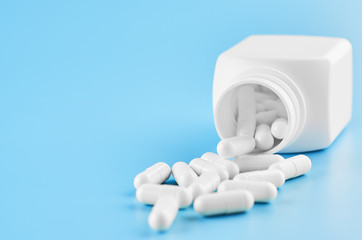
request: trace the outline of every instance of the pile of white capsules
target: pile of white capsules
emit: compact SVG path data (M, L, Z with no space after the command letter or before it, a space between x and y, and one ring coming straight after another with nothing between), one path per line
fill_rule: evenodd
M288 130L287 112L283 103L275 93L267 88L259 85L253 85L252 84L239 87L232 93L236 95L234 103L234 117L236 125L235 130L235 137L223 139L217 146L217 151L222 157L229 158L252 152L261 152L269 150L279 144L285 136Z
M265 151L275 146L275 142L283 138L287 128L287 123L284 106L280 104L279 100L266 91L257 92L255 87L245 86L237 90L239 99L235 116L237 120L236 136L228 139L224 139L219 143L217 148L219 155L208 151L199 158L195 158L188 164L184 162L176 162L171 168L166 163L160 162L150 167L135 177L134 184L138 201L147 204L154 205L148 219L149 226L155 230L166 230L171 226L180 208L188 208L192 203L195 211L205 216L237 213L246 211L252 208L255 202L269 202L276 198L278 192L277 188L281 187L285 181L302 175L310 171L311 167L311 160L306 155L299 155L286 159L276 154L257 154L261 150ZM172 173L177 185L162 184L170 177ZM255 104L245 105L251 98ZM254 106L254 110L250 111L250 106ZM258 93L265 96L258 98ZM249 97L252 92L254 98ZM235 158L230 160L225 158Z

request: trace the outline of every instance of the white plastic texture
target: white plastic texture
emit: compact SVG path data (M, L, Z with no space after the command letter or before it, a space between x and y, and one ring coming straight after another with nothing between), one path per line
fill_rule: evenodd
M220 215L223 214L229 214L247 211L249 209L253 207L254 203L254 198L252 194L248 191L244 190L235 190L233 191L207 194L200 196L196 198L193 205L196 212L206 216Z
M305 155L298 155L293 157L289 158L284 161L278 162L271 165L268 169L271 170L279 170L283 172L285 176L286 180L300 176L310 171L311 167L312 164L310 158Z
M283 161L284 159L281 155L275 154L264 154L260 155L246 155L240 156L232 160L239 166L239 169L240 173L247 172L251 171L264 170L268 169L270 165L280 161Z
M242 189L250 191L253 195L254 196L255 202L269 202L275 199L278 193L277 189L275 185L269 182L261 181L242 181L232 180L228 180L223 182L218 186L218 192L222 192Z
M138 201L143 203L152 205L156 203L160 198L166 196L170 196L176 198L178 201L180 208L184 208L189 206L192 202L193 198L192 194L189 189L173 185L169 185L163 184L164 185L154 184L143 184L137 189L136 193L136 197Z
M149 226L153 229L159 231L163 231L168 229L172 224L176 216L179 209L179 206L178 201L175 197L171 196L164 196L157 200L157 201L153 207L148 219Z
M239 168L237 164L229 160L225 159L220 156L216 154L211 152L207 152L202 155L201 158L217 166L225 168L228 172L229 174L229 178L231 179L236 175L239 173Z
M176 162L172 167L172 173L177 184L181 187L187 187L194 182L195 182L198 176L197 175L191 168L187 163L183 162Z
M274 145L267 153L284 152L300 152L318 150L328 147L343 129L351 118L352 100L352 47L348 40L340 38L305 36L260 35L249 37L223 53L218 58L215 70L213 90L213 100L214 118L216 129L221 139L229 138L237 135L238 123L235 117L235 104L239 98L237 93L238 87L250 84L257 84L263 86L276 94L285 107L286 111L277 113L278 117L282 117L288 119L288 130L284 137L279 143ZM267 106L262 106L266 109L256 114L256 121L269 121L275 117L275 113L267 113ZM274 97L264 97L262 92L254 95L256 99L265 101ZM263 119L259 115L264 115Z
M169 178L171 173L171 169L166 163L162 162L158 162L136 176L134 180L134 185L136 189L143 184L148 183L160 184L164 182Z
M282 171L278 170L263 170L259 171L254 171L250 172L242 173L239 174L234 177L234 180L239 181L237 180L244 181L264 181L273 183L277 188L281 187L285 182L286 178Z

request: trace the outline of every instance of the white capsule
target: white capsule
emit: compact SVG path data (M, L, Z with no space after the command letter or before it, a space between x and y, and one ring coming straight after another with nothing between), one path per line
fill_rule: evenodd
M253 136L255 132L256 125L256 121L240 121L237 123L236 132L236 136ZM255 118L255 113L254 116Z
M227 170L223 167L218 166L214 165L203 159L199 158L194 158L189 164L190 167L199 175L200 175L205 172L211 171L215 171L219 176L220 177L220 181L225 181L223 180L229 179L229 175Z
M256 121L258 125L263 124L271 125L274 120L278 117L277 111L273 110L268 110L270 111L258 112L256 115Z
M264 181L273 183L276 187L279 187L283 185L285 181L285 177L283 173L279 170L262 170L260 171L254 171L250 172L242 173L239 174L234 177L234 180L249 181Z
M310 158L305 155L298 155L293 157L289 158L284 161L278 162L273 164L268 168L271 170L279 170L283 172L285 176L286 179L289 179L297 177L302 175L310 171L311 167L311 162Z
M288 121L285 119L283 118L279 118L275 120L274 121L271 126L271 132L274 137L278 139L283 139L285 136L287 132L288 128Z
M239 169L236 163L233 162L229 160L225 159L220 156L216 154L211 152L206 152L208 153L204 153L201 157L203 159L214 165L225 168L228 172L229 174L229 178L233 179L232 178L239 173Z
M276 198L278 192L276 186L273 184L269 182L261 181L244 181L232 180L228 180L223 182L218 186L218 192L222 192L236 190L241 189L250 191L253 195L255 202L269 202Z
M238 100L238 111L237 124L236 135L240 136L244 135L248 136L253 137L255 130L256 125L256 121L255 116L256 112L254 92L254 88L251 86L241 86L237 88L236 92L236 96Z
M239 156L232 160L234 162L238 165L240 173L247 172L251 171L264 170L268 169L271 164L278 162L284 160L284 159L281 155L275 154L262 154L260 155L247 155Z
M277 110L278 108L278 104L277 100L265 99L266 100L262 101L262 103L265 109L265 110L269 111L267 110Z
M272 148L274 144L274 139L271 133L271 130L269 126L270 125L262 124L256 128L255 136L256 148L260 150L264 151L268 150Z
M236 122L238 115L238 102L237 93L236 91L232 91L231 94L231 98L230 96L231 101L230 102L230 106L232 110L232 115Z
M218 193L212 193L203 195L198 197L194 202L193 206L196 212L206 216L237 213L246 211L253 207L254 203L254 198L252 194L248 191L244 190L237 190L233 191Z
M187 163L183 162L176 162L172 167L172 173L177 184L181 187L187 187L194 182L195 182L198 176L197 175L190 167Z
M262 102L267 99L269 99L273 100L277 99L277 96L275 94L271 94L263 92L255 92L255 99L257 103Z
M262 102L262 103L265 108L266 111L270 110L274 110L276 111L278 116L280 117L287 118L287 113L284 105L280 99L274 100L267 99Z
M148 219L149 226L153 229L159 231L163 231L168 229L172 224L173 223L179 209L179 205L177 200L175 197L171 196L164 196L159 198L153 207Z
M256 105L256 113L265 111L266 110L263 104L260 103L256 103L255 107Z
M209 171L211 172L206 172L202 173L200 177L195 181L197 182L192 183L188 188L192 193L193 197L195 198L200 195L212 192L216 190L220 182L220 178L218 174L213 171Z
M275 97L276 98L278 97L274 91L267 87L261 85L260 87L260 91L268 94Z
M246 154L252 152L255 148L255 141L253 137L245 136L236 136L229 138L223 139L218 143L217 147L217 151L219 155L225 158L231 158L239 155Z
M163 162L158 162L137 175L136 176L134 180L134 185L136 189L141 185L147 183L149 183L160 184L164 182L170 177L171 171L169 165Z
M160 198L161 197L166 196L170 196L174 197L179 200L178 201L180 208L184 208L189 206L192 202L193 198L192 194L189 189L173 185L169 185L163 184L164 185L154 184L143 184L138 188L136 192L136 196L137 200L143 203L152 205L156 203Z
M278 115L280 118L284 118L287 119L288 117L288 116L285 106L281 100L279 99L275 101L279 102L278 103L277 111Z

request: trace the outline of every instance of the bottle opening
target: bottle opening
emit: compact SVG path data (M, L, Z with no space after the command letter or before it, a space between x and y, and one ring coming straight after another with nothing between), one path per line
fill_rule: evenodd
M223 139L238 136L252 136L255 140L255 149L250 153L254 154L278 152L296 139L304 125L304 108L300 106L300 99L296 91L285 84L277 77L266 74L258 74L258 77L250 76L242 78L238 78L229 88L225 90L216 103L214 115L216 128L220 137Z

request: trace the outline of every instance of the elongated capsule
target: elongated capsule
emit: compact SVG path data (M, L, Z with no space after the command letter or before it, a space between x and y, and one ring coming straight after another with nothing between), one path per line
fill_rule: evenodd
M225 192L217 193L212 193L203 195L198 197L194 202L193 206L195 211L205 216L210 216L214 215L227 214L237 213L246 211L253 207L254 203L254 198L252 194L248 191L244 190L236 190L234 191Z
M274 139L271 133L271 130L269 126L270 125L262 124L256 128L255 136L256 148L264 151L268 150L272 148L274 144Z
M256 119L257 125L264 124L271 125L274 120L278 117L277 111L273 110L268 110L270 111L258 112L256 115Z
M311 162L310 158L305 155L298 155L293 157L289 158L284 161L278 162L273 164L268 168L271 170L279 170L283 172L285 176L286 179L289 179L297 177L302 175L310 171L311 167Z
M260 171L257 171L242 173L239 174L234 177L234 180L251 181L264 181L273 183L276 187L280 187L281 186L285 183L285 177L283 173L279 170L264 170Z
M225 181L223 180L229 179L229 175L227 171L224 167L217 166L212 164L205 160L200 158L194 158L189 164L190 167L199 175L200 175L205 172L210 171L214 171L219 175L220 179L220 181Z
M193 198L195 198L200 195L212 192L216 190L220 182L220 178L218 174L213 171L209 171L211 172L206 172L202 173L198 179L188 187L192 194Z
M266 110L263 104L260 103L256 103L256 107L255 105L256 109L256 113L265 111Z
M159 231L163 231L168 229L172 224L178 212L179 208L178 200L173 196L169 196L165 195L167 196L160 197L155 204L152 209L148 219L149 226L153 229Z
M269 95L275 97L273 98L278 98L278 97L274 91L267 87L262 85L260 85L260 92L263 92L268 94Z
M238 121L238 125L236 129L236 136L250 136L252 137L254 135L256 127L256 121L249 120L245 120L243 121Z
M237 88L236 92L236 96L238 100L237 106L238 108L237 126L236 135L240 136L244 135L252 137L254 136L255 129L256 125L256 120L255 118L256 110L254 92L254 88L251 86L245 85Z
M277 96L275 94L271 94L263 92L255 92L255 101L258 103L263 102L263 101L268 99L273 100L277 99Z
M230 180L231 179L236 175L239 173L239 168L237 164L229 160L225 159L220 156L216 154L211 152L206 152L208 153L204 153L201 157L203 159L214 165L225 168L228 171L229 175Z
M282 99L277 99L279 100L276 100L278 104L277 112L278 116L278 117L282 118L287 119L288 117L287 111L284 104L281 100Z
M276 110L281 106L279 106L281 102L280 102L276 100L268 99L264 99L266 100L262 101L263 107L264 105L265 110Z
M283 139L285 136L288 130L288 121L286 119L282 118L275 119L271 126L271 132L274 137L278 139Z
M184 208L189 206L192 202L193 198L192 194L189 189L173 185L169 185L163 184L164 185L154 184L143 184L138 188L136 192L136 196L137 200L143 203L152 205L156 203L160 198L161 197L166 196L170 196L175 197L178 201L180 208Z
M246 155L240 156L232 160L234 162L238 165L240 173L252 171L263 170L265 170L269 168L269 166L276 162L283 161L284 159L281 155L275 154L262 154L260 155Z
M242 189L243 190L247 190L251 192L255 200L255 202L269 202L276 198L278 192L276 186L273 184L269 182L261 181L242 181L232 180L228 180L223 182L218 186L218 192L222 192Z
M255 141L253 137L247 136L237 136L223 139L218 143L217 147L217 151L219 155L225 158L231 158L239 155L246 154L252 152L255 148Z
M163 162L158 162L137 175L136 176L134 180L134 185L136 189L141 185L145 183L149 183L160 184L164 182L170 177L171 171L169 165Z
M278 116L283 118L287 118L287 112L284 105L280 99L274 100L267 99L262 102L263 106L264 104L265 110L274 110L276 111Z
M176 162L172 167L172 173L174 177L175 180L180 187L187 187L194 182L195 182L198 176L197 175L191 168L187 163L183 162Z

